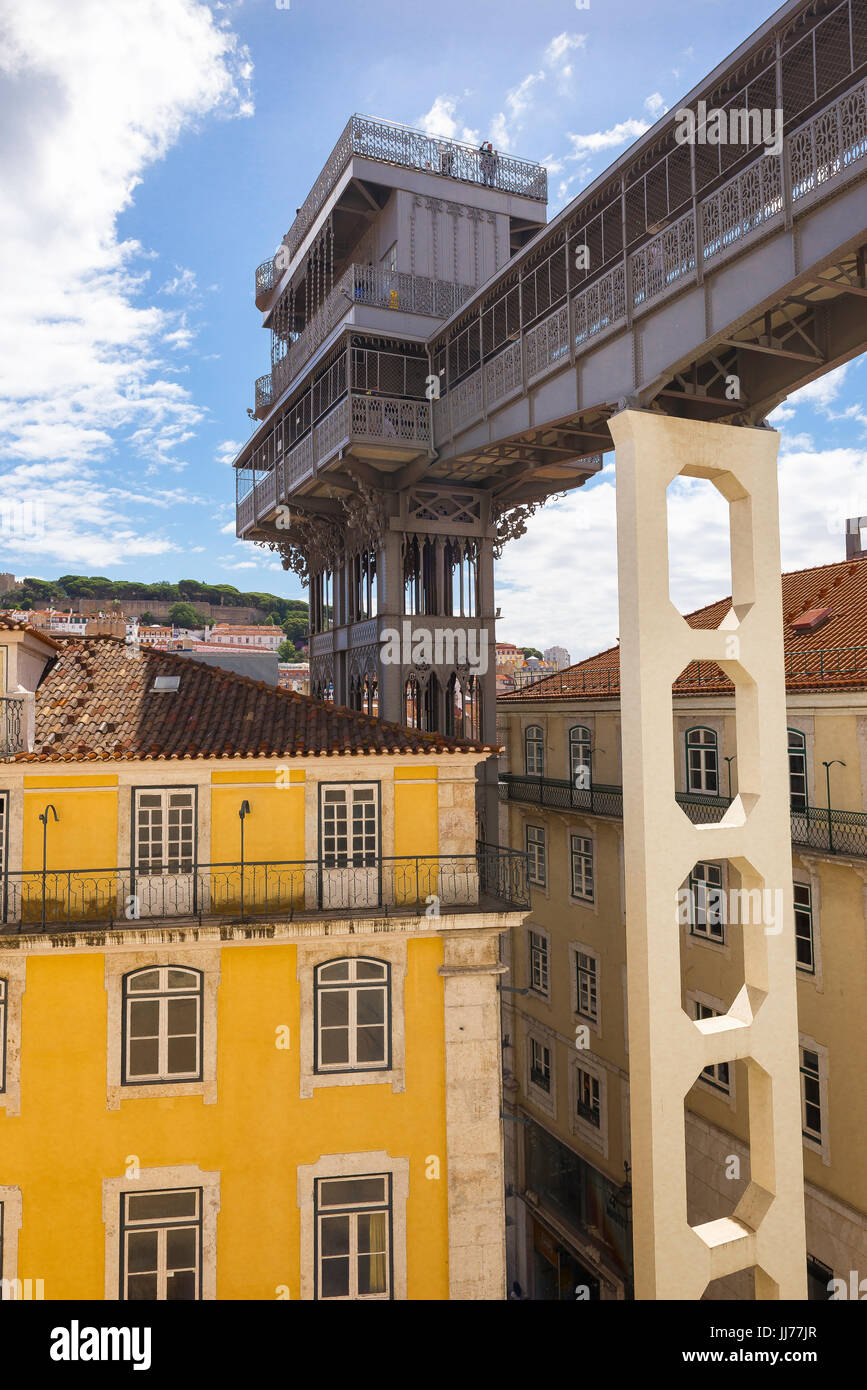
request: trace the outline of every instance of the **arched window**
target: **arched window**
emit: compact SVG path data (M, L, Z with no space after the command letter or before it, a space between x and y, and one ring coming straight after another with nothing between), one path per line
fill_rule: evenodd
M540 776L544 775L544 743L542 727L532 724L525 729L525 771L526 775Z
M316 967L314 1000L316 1049L315 1070L319 1072L333 1070L388 1069L391 1065L390 1012L390 968L386 962L361 957L331 960Z
M569 731L570 780L573 788L589 788L592 780L591 767L591 732L587 726L579 725L572 727Z
M806 738L801 731L788 728L788 752L791 808L795 810L807 808L808 802Z
M687 791L693 793L717 794L719 785L718 770L718 739L715 731L705 727L697 727L687 731L686 738L687 772Z
M405 723L409 729L419 729L421 725L422 708L421 703L421 693L418 678L414 675L410 675L407 679L405 685Z
M146 967L125 976L123 980L123 1084L196 1080L201 1079L202 1023L202 975L200 971L184 967L168 965Z

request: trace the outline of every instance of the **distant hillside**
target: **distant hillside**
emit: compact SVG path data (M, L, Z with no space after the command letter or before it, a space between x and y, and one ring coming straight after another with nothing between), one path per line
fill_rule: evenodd
M162 581L151 583L110 579L99 576L65 575L53 581L27 577L16 587L0 595L0 606L8 608L67 607L81 611L94 605L109 608L115 604L131 615L146 610L156 615L176 603L182 602L198 606L206 616L217 616L212 609L252 609L253 616L246 620L266 622L270 615L280 624L291 615L307 616L308 604L302 600L283 598L269 593L254 591L240 591L233 586L186 579L173 583Z

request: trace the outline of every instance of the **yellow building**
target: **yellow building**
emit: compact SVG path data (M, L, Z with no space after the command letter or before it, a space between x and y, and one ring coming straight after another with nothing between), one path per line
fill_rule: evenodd
M16 622L0 624L3 674L2 846L3 922L0 928L0 1232L6 1296L42 1290L46 1299L502 1299L505 1286L498 975L500 936L522 916L522 857L475 844L475 771L485 747L409 730L165 653L132 650L109 638L57 644Z
M532 911L511 933L511 987L505 1009L507 1107L518 1121L506 1127L512 1274L534 1298L631 1297L629 1077L622 810L618 651L615 647L500 702L502 842L529 853ZM867 621L867 557L782 576L785 649L808 1280L811 1297L828 1299L830 1282L867 1267L867 1175L861 1151L867 1116L861 1061L867 1052ZM727 1012L744 979L741 927L750 911L733 868L710 862L696 864L678 899L683 1007L693 1020ZM733 1061L708 1068L698 1076L685 1101L688 1220L692 1225L730 1215L749 1182L745 1064ZM674 686L672 737L679 804L696 824L718 821L738 787L733 688L717 666L703 661L689 666ZM752 1276L741 1274L708 1286L707 1298L752 1298ZM693 628L717 628L730 606L727 599L690 615ZM760 907L770 931L783 906L772 899Z

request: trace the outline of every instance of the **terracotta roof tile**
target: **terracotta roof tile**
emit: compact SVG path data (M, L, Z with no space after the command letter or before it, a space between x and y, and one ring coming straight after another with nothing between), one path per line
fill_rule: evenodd
M142 648L137 658L120 638L106 638L64 642L37 689L34 750L11 759L17 762L245 757L286 757L331 754L427 754L447 751L470 752L497 751L483 744L413 730L223 670L188 657ZM178 691L155 692L152 686L157 675L180 676Z
M787 690L794 692L867 689L867 556L787 573L781 576ZM498 697L501 703L581 697L619 698L619 648L612 647L526 688ZM673 692L680 695L727 693L734 687L716 664L691 662L675 683ZM685 616L693 628L716 629L731 607L730 596ZM815 629L799 630L791 626L793 619L821 608L830 608L830 616Z

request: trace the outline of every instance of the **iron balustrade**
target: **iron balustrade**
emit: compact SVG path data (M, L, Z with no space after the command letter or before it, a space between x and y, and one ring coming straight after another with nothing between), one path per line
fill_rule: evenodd
M256 269L255 276L255 297L257 302L273 288L278 277L275 276L275 266L273 258L263 261Z
M0 756L5 757L13 756L25 750L26 738L25 695L6 693L0 696Z
M429 345L441 386L435 443L452 438L508 391L482 393L482 373L490 366L496 378L510 375L494 368L498 356L524 344L527 377L558 369L571 359L564 345L571 341L575 354L590 348L597 333L627 326L627 285L631 285L630 307L637 314L695 280L701 268L713 269L747 242L767 234L784 220L787 205L794 216L862 170L867 153L867 81L863 80L787 135L781 155L763 152L717 187L692 194L680 214L659 231L655 220L642 216L642 229L614 254L595 255L592 266L576 283L570 261L587 230L570 231L581 221L580 201L568 222L553 221L546 240L533 250L534 261L505 269L501 287L477 291L466 315L437 335ZM539 259L546 253L559 264L543 314L537 295L518 293L517 276L524 291L538 273ZM628 220L629 188L623 187L623 221ZM463 337L473 346L469 353L454 352ZM784 170L791 168L791 181L787 195ZM475 348L482 343L481 363Z
M22 932L186 920L290 920L326 914L389 914L437 917L442 913L518 910L529 907L527 860L522 852L479 842L475 854L458 855L377 857L362 854L303 861L243 861L185 866L178 861L152 873L120 868L11 871L2 876L4 929Z
M586 788L577 788L567 780L519 774L501 773L499 779L501 798L506 801L516 801L561 811L569 811L622 820L623 809L622 786L599 784ZM867 813L814 806L790 808L792 846L828 853L867 858ZM694 793L676 793L676 800L694 824L719 823L731 803L728 797Z
M430 135L412 128L354 113L347 123L319 176L296 216L286 238L289 255L294 255L353 155L413 169L434 172L462 181L483 184L541 202L547 202L547 169L537 162L499 153L491 171L481 151L467 144Z

